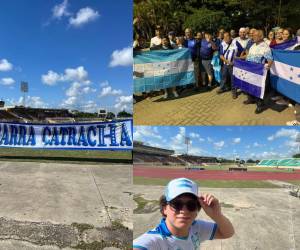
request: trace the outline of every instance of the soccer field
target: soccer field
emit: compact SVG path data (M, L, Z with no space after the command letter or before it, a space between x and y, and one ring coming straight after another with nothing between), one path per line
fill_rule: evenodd
M0 160L26 161L37 161L41 162L56 161L80 162L82 163L86 162L91 163L96 162L125 163L132 163L132 151L114 151L92 150L53 150L31 149L7 148L0 148Z

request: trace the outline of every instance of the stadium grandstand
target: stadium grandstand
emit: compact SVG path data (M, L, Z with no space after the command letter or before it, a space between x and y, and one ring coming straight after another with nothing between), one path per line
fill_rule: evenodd
M0 122L13 122L36 123L65 123L80 122L103 121L107 121L107 118L102 116L101 117L96 113L73 112L73 111L66 109L37 108L26 107L22 106L5 106L5 101L0 101Z
M300 158L286 158L284 159L265 159L260 161L257 165L257 166L266 167L270 167L287 168L299 168L300 170Z
M134 164L140 164L163 165L181 165L185 166L196 165L201 165L203 166L211 164L217 164L217 158L215 157L194 156L190 155L175 155L175 151L167 149L146 145L142 142L134 141L133 160Z

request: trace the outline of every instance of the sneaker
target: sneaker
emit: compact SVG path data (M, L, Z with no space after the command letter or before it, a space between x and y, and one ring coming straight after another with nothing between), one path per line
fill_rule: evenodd
M177 92L176 91L175 89L173 92L174 97L177 98L179 96Z
M259 114L263 112L263 108L261 107L257 107L255 111L255 114Z
M272 97L271 98L272 101L277 101L282 99L282 96L274 96Z
M286 125L291 126L299 126L300 124L300 122L296 120L292 120L294 121L288 121L286 124Z
M168 93L166 91L163 96L163 99L167 99L168 97Z

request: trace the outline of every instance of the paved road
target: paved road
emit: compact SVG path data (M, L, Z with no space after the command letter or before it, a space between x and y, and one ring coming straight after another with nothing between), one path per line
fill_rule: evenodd
M161 95L142 100L134 104L134 121L135 125L286 125L286 121L295 120L294 109L290 107L284 107L274 104L269 98L267 103L269 108L259 115L254 113L256 106L252 104L250 105L244 105L243 102L246 98L245 94L240 94L238 98L233 100L229 91L220 95L216 93L217 89L214 89L208 92L197 93L191 90L187 90L182 93L179 98L173 99L175 98L164 100Z
M131 187L132 165L96 165L74 164L43 163L31 162L24 163L12 162L0 162L0 249L55 249L59 248L68 249L76 246L80 249L97 249L92 247L92 243L104 247L118 247L122 249L131 244L133 224L132 219L132 209L133 205Z

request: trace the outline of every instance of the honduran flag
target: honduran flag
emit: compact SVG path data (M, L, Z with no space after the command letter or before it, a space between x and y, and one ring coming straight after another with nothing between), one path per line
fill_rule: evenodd
M265 90L265 86L267 71L264 67L264 66L265 65L252 62L242 60L238 59L235 59L234 63L233 72L233 82L235 87L253 96L263 99Z
M277 44L270 46L272 49L277 50L293 50L296 46L300 45L300 37L298 36L299 37L294 37L294 38L288 41L278 44Z
M272 87L276 89L279 92L293 100L300 103L300 51L280 50L272 50L274 61L271 68L270 73L270 78Z
M134 93L148 92L178 86L186 85L191 83L195 83L194 68L193 62L191 58L191 54L189 50L184 48L185 49L167 50L158 50L139 52L134 52L133 79L134 77Z

